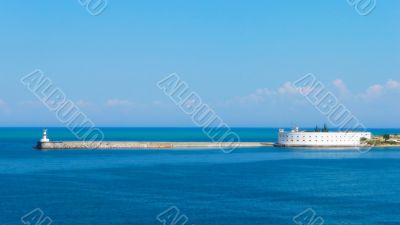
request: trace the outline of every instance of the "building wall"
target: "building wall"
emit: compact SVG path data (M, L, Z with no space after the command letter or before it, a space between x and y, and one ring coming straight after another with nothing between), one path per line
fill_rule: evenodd
M288 146L357 146L361 144L359 139L363 138L371 139L371 132L300 132L302 131L296 132L286 132L280 131L279 134L278 144Z

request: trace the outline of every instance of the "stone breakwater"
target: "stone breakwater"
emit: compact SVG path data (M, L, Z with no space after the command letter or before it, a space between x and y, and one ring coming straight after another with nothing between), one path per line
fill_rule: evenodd
M90 142L72 141L67 142L39 142L36 147L37 149L44 150L85 149L89 150L94 149L110 149L108 150L115 149L162 149L203 148L232 148L232 143L224 142L219 143L217 142L120 142L114 141L106 142L108 141L98 142ZM274 143L268 142L238 142L233 145L239 148L258 147L264 147L273 146Z

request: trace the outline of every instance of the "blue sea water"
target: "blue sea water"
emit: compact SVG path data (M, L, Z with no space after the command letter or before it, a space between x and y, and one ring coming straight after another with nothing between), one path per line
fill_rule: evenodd
M38 207L56 224L68 225L73 224L141 224L162 224L156 219L157 215L172 206L178 207L181 214L188 217L187 225L214 224L224 225L263 224L294 224L293 217L310 207L328 224L375 224L383 225L400 224L400 148L376 149L364 154L354 150L341 150L262 148L238 149L228 155L217 149L201 151L182 150L98 151L39 151L32 148L41 135L41 128L0 128L0 225L22 224L21 217ZM103 128L107 140L208 141L207 137L198 128ZM261 128L234 128L243 141L275 141L277 129ZM54 140L74 140L74 137L68 130L61 128L49 128L49 137ZM400 133L400 130L374 129L373 133Z

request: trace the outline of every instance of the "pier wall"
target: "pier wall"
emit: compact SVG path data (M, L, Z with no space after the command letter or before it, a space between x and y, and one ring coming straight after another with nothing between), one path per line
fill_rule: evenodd
M220 143L216 142L91 142L71 141L69 142L39 142L37 146L38 149L46 150L47 149L51 150L74 149L163 149L186 148L217 148L224 147L231 148L233 143L223 142ZM238 143L235 143L235 146L240 147L258 147L273 146L273 143L249 142L242 142Z

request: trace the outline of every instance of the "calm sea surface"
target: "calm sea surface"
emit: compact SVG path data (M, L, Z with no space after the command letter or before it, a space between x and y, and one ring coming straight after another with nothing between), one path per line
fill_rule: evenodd
M147 150L135 151L38 151L31 148L41 136L41 128L0 128L0 225L23 224L20 217L39 207L56 224L70 225L75 224L95 225L126 224L163 224L156 220L156 216L171 206L177 207L189 220L187 225L215 224L224 225L267 224L275 225L284 224L295 224L292 219L307 208L311 208L328 224L379 224L383 225L400 224L400 148L374 150L363 154L353 150L322 150L266 148L238 149L228 155L219 150L193 151L188 150L162 151ZM103 128L107 140L209 141L198 128ZM243 141L276 141L277 129L245 128L247 129L234 129L240 136ZM52 127L49 131L50 140L74 140L74 136L65 129ZM400 133L400 130L390 130L374 129L372 133Z

